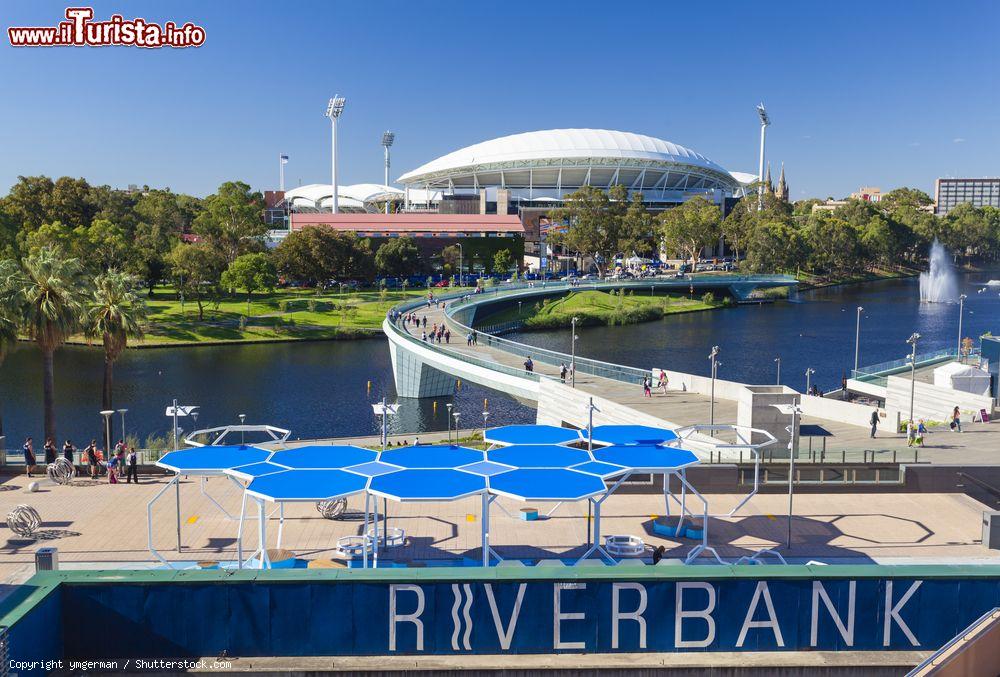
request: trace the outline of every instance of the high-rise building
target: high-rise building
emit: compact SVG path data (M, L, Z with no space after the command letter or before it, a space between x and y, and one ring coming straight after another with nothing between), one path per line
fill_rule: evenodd
M966 203L976 207L990 206L1000 208L1000 178L940 178L936 180L935 193L935 214L940 215L945 215L958 204Z

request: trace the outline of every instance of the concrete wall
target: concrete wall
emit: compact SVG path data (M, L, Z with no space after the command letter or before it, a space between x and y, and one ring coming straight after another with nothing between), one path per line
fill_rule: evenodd
M588 408L591 397L600 411L594 411L593 420L595 425L614 424L630 424L672 428L680 427L678 424L637 411L629 407L601 397L593 396L588 393L557 381L544 380L539 384L537 418L537 423L560 426L565 423L580 428L586 428L588 421Z
M964 420L971 421L972 413L984 409L992 413L993 405L992 398L940 387L917 380L914 385L914 417L940 421L950 420L951 412L956 405L960 408ZM896 420L897 412L900 420L905 420L909 417L911 385L910 379L902 376L889 376L887 385L886 408L891 426Z
M707 376L702 376L664 369L668 379L668 390L683 390L707 396L711 396L711 378ZM716 378L715 385L715 397L719 399L736 401L740 399L741 392L746 386L745 384ZM661 370L660 368L652 368L651 373L655 387Z
M875 407L822 397L803 395L800 404L804 415L820 418L865 428L870 427L871 414ZM879 409L880 415L884 415L884 411Z
M744 386L741 390L738 402L737 424L766 431L775 437L777 442L768 447L768 452L776 457L788 457L789 440L794 439L793 448L798 449L798 439L797 430L790 432L786 429L792 425L791 415L784 413L777 408L778 405L798 405L801 395L787 386L772 385L774 386ZM762 442L767 438L755 432L751 440L754 444Z

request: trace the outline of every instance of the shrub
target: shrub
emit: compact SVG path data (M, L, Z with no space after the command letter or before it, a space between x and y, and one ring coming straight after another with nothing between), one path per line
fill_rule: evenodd
M706 292L701 299L703 303L707 305L711 305L715 303L715 295L711 292Z
M316 312L319 307L319 302L314 299L308 299L307 305L309 312Z

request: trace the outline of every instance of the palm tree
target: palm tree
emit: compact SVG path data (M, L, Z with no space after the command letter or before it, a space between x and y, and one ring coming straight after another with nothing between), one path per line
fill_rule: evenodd
M94 279L94 288L86 318L85 328L88 338L102 338L105 354L105 363L102 396L102 408L106 410L112 409L113 365L126 347L129 339L141 337L147 314L145 303L134 291L132 277L113 268Z
M2 365L8 351L16 343L18 336L18 326L15 318L16 309L15 305L16 293L13 283L19 276L19 270L14 260L1 260L0 265L0 365ZM2 401L0 401L0 439L3 439Z
M36 342L42 354L43 380L44 430L46 438L55 438L53 353L79 328L85 313L88 288L78 259L64 257L58 248L43 247L35 254L24 259L19 273L13 282L16 293L16 318L29 337Z

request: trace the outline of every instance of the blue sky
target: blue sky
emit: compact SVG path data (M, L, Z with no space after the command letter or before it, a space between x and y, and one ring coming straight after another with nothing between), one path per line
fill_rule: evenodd
M287 186L329 180L329 122L322 116L327 98L336 92L349 98L339 131L341 182L382 181L381 131L395 131L392 177L459 147L505 134L556 127L596 127L647 133L690 147L734 171L756 170L758 128L754 105L763 99L772 115L767 154L776 165L784 160L793 198L843 196L863 185L919 187L931 193L936 176L1000 174L1000 51L997 47L1000 2L784 2L758 3L456 2L94 2L96 19L119 13L152 21L192 21L207 28L207 44L197 49L76 48L12 49L4 36L0 50L0 191L5 192L19 174L73 175L116 186L147 183L205 196L224 180L239 178L260 189L277 187L277 153L288 153ZM67 5L37 0L3 0L3 25L56 25Z

